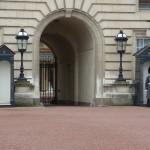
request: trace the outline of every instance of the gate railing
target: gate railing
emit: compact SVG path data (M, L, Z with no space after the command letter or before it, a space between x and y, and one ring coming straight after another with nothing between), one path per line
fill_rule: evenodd
M56 88L57 90L56 81L57 81L56 74L56 61L51 60L50 57L49 57L45 56L47 57L42 57L41 61L40 62L40 98L41 102L45 105L55 104L57 99Z

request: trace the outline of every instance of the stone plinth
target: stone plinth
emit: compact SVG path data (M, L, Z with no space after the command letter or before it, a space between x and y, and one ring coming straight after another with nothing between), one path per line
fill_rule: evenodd
M106 105L133 105L134 88L134 85L129 83L130 82L122 81L116 81L112 84L105 84L104 87L104 95L103 104Z
M18 106L32 106L37 104L37 101L36 100L32 98L32 93L31 93L34 87L30 82L25 79L23 80L19 80L15 81L14 85L15 87L15 104Z
M15 93L30 93L31 91L31 89L33 86L30 82L25 79L23 80L19 80L15 81Z

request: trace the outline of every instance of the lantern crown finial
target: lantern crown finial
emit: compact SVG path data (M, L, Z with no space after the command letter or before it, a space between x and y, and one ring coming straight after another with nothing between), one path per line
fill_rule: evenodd
M22 25L20 26L21 30L19 31L24 31L24 26Z

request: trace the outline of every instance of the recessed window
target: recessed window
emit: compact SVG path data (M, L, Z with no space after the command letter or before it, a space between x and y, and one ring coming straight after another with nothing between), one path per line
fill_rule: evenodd
M146 46L150 46L150 39L146 38L140 38L138 40L137 38L137 43L136 46L138 52L141 48L142 48Z
M139 0L139 9L142 10L150 10L150 0Z

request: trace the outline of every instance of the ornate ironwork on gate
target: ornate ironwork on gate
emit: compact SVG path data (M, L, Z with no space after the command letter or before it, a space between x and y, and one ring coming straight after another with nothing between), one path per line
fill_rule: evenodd
M46 53L44 54L40 54L40 98L41 102L45 105L56 104L57 102L57 94L56 90L57 88L56 67L57 69L56 62L56 58L50 53Z

